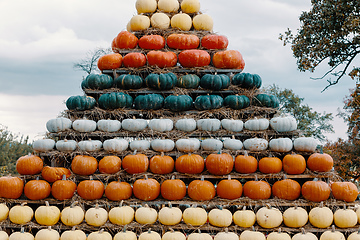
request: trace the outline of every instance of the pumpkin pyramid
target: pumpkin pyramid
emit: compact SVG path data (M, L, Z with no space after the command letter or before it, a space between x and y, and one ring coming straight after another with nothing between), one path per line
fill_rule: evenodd
M262 81L258 74L242 73L245 63L239 51L227 49L228 38L212 32L213 21L209 15L201 13L199 0L136 0L138 14L129 20L128 31L121 31L111 42L113 53L102 56L97 63L102 74L89 74L81 85L85 95L69 97L66 103L68 109L62 117L49 120L46 125L49 132L45 138L34 142L34 154L21 157L17 162L18 176L0 178L0 192L3 202L0 206L1 225L5 231L0 231L0 240L11 234L10 239L56 239L106 239L218 239L292 239L344 239L360 239L357 232L359 211L355 209L358 190L354 184L342 181L333 170L333 161L330 155L319 152L315 139L301 136L294 118L290 116L281 116L277 109L279 102L276 97L264 94L260 89Z

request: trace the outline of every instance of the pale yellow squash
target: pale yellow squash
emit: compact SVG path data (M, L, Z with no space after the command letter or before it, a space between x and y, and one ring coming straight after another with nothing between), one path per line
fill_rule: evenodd
M153 28L164 29L168 29L170 26L170 20L169 16L164 13L156 13L152 15L150 19L151 23L151 25Z
M233 220L235 224L239 226L244 228L248 228L252 227L255 223L256 221L256 217L255 213L251 210L247 210L245 205L242 210L237 210L233 215Z
M207 14L198 14L200 15L196 15L193 19L193 25L195 29L195 30L212 31L213 29L213 25L214 25L212 17Z
M12 207L9 212L9 220L13 223L22 225L23 224L30 222L33 217L34 213L31 207L24 205L27 203L22 203L21 205L17 205Z
M187 13L195 13L200 11L200 1L198 0L183 0L181 3L181 8L182 12Z
M61 212L60 211L58 207L49 205L48 201L45 201L46 206L41 206L36 209L35 214L35 220L41 225L52 226L56 224L59 221Z
M137 10L138 14L145 13L152 13L156 11L157 7L157 1L155 0L137 0L135 4L135 6Z
M98 204L96 204L96 206L87 210L85 214L85 220L88 225L94 226L98 227L104 225L108 219L108 213L104 208L100 208Z
M130 21L130 27L131 31L140 31L148 29L150 26L150 18L148 16L142 15L136 15L132 17Z
M184 13L180 13L175 15L171 18L171 27L174 28L179 29L184 31L188 31L191 29L192 25L192 20L190 16L188 14Z

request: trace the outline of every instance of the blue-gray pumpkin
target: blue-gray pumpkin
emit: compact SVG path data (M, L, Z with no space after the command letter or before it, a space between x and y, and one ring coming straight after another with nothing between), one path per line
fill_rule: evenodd
M262 94L257 94L252 100L252 104L257 106L273 108L278 108L280 103L279 104L279 100L276 96L272 95Z
M208 110L221 108L223 105L223 99L221 96L217 95L202 95L197 97L194 103L195 108L198 110Z
M237 85L241 87L242 88L248 89L252 89L254 88L258 89L260 88L262 84L262 80L260 76L257 74L243 73L239 73L235 75L234 75L230 82L234 85Z
M216 75L210 74L206 74L201 78L200 82L200 86L205 89L216 90L220 90L228 88L230 84L230 77L224 74L214 74Z
M137 75L125 74L123 74L119 76L114 80L115 87L122 89L128 90L129 89L138 89L142 87L144 81L142 77Z
M200 77L194 74L185 74L187 75L183 75L177 79L177 83L176 86L182 88L191 89L195 89L199 87L200 81Z
M133 99L130 95L120 92L111 92L113 93L109 93L103 94L99 97L98 102L100 108L107 110L111 110L121 108L131 108L133 103Z
M145 79L145 83L147 87L158 90L167 90L171 89L176 85L177 81L177 77L174 73L170 72L168 73L162 73L158 74L154 73L148 75Z
M66 102L66 105L69 110L77 110L82 111L89 110L94 108L96 104L96 100L93 97L89 96L72 96L68 98Z
M101 90L111 88L113 85L114 81L112 77L108 75L104 74L90 74L82 81L81 85L82 89L88 89Z
M250 101L248 97L243 95L230 95L226 97L225 96L224 102L224 106L231 108L235 110L238 110L246 108L250 106Z
M140 110L157 110L162 108L164 104L164 97L159 94L150 94L146 95L140 95L136 97L134 101L135 107L135 109Z
M174 96L176 95L171 95L167 97L166 96L164 103L164 107L167 109L171 109L169 110L177 112L182 111L186 111L192 109L193 103L193 99L188 95L182 95Z

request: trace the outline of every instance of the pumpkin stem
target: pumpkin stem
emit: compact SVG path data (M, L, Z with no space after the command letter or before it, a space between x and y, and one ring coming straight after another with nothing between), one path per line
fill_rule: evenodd
M169 229L172 233L175 232L173 228L169 228Z
M148 176L146 174L145 176L145 180L148 180Z
M225 233L228 233L228 228L225 228Z
M100 229L100 232L99 230L98 234L102 234L104 231L104 229Z
M252 226L252 231L256 232L254 231L256 231L254 226Z
M127 225L124 226L122 231L125 233L127 230Z
M201 234L201 230L199 229L198 228L198 233Z
M219 205L217 206L219 210L223 210L223 206Z
M136 155L137 151L138 150L134 150L133 155Z
M246 210L246 206L243 206L243 209L241 210L245 211Z
M305 229L303 228L301 228L301 232L302 234L306 234Z
M20 232L22 233L26 232L25 231L24 227L21 227Z
M73 226L72 229L72 231L75 231L76 230L76 226Z
M280 227L278 230L279 235L281 232L282 232Z
M258 178L256 174L255 177L255 181L258 181Z
M231 175L228 175L228 180L231 180Z
M335 232L335 225L332 225L331 232Z
M48 226L47 230L48 229L50 232L52 230L51 227L52 226Z
M122 207L123 205L124 200L121 200L120 205L119 203L119 207Z
M175 175L172 175L171 180L175 180Z
M50 206L48 201L45 201L46 208L47 207L49 207Z
M324 205L323 202L320 202L319 206L321 209Z
M266 208L269 209L271 209L271 205L270 204L266 204Z
M63 173L62 180L66 180L66 175L64 174Z
M74 206L79 203L77 202L79 201L74 201L70 206L70 208L76 207Z
M151 228L149 228L148 233L151 234Z
M145 204L144 206L145 208L149 208L148 204Z
M164 157L164 152L161 152L161 157Z
M90 175L89 180L93 180L93 177L91 176Z
M97 202L95 205L95 209L99 209L99 206Z
M298 206L296 205L295 204L294 209L297 210Z
M201 181L204 181L204 176L201 176Z
M25 202L21 203L21 206L25 206L27 203L28 202Z
M51 161L51 167L54 167L55 166L55 162L53 158Z
M168 202L169 208L172 208L172 206L171 202Z
M246 149L244 152L244 156L247 157L248 155L248 151Z
M287 175L285 173L283 176L283 180L287 179Z

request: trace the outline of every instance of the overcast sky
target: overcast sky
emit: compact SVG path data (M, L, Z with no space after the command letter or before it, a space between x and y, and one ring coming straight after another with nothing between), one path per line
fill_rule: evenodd
M66 107L64 103L69 96L82 94L80 86L84 73L73 69L73 63L85 56L87 52L98 47L108 48L113 38L121 31L126 29L126 24L136 12L135 5L136 0L108 0L104 1L94 0L0 0L0 124L7 126L12 132L28 136L32 139L42 138L46 131L45 123L50 119L57 117ZM325 72L325 68L312 74L298 71L289 46L284 47L278 36L289 28L295 30L300 27L298 18L302 11L308 11L311 5L309 0L200 0L202 12L211 15L214 21L214 32L227 36L229 40L229 49L235 49L241 52L246 62L245 71L261 75L265 86L275 83L282 88L292 88L297 95L305 98L305 102L316 110L336 113L338 108L342 108L344 97L355 84L350 78L346 77L336 86L321 94L321 90L327 85L325 81L314 81L309 77L319 77ZM335 140L339 137L346 137L346 126L340 118L333 121L337 133L329 135L329 139Z

